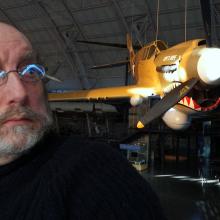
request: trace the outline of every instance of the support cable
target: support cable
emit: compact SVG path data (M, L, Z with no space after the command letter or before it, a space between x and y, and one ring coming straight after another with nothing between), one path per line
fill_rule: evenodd
M156 43L158 39L159 27L159 16L160 4L160 0L157 0L157 14L156 23L157 21L156 28Z
M185 0L185 19L184 17L185 21L184 19L185 31L185 43L187 39L187 6L188 8L187 4L187 0Z

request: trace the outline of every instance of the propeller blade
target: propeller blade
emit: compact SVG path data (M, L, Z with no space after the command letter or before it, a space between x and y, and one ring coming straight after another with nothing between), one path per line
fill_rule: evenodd
M210 47L212 46L212 26L211 28L212 23L211 8L210 0L200 0L202 16L204 25L204 28L206 36L207 46Z
M108 68L116 67L124 65L129 63L129 61L127 60L123 61L120 61L116 63L108 64L99 65L91 67L91 69L95 69Z
M137 128L142 128L147 124L159 117L168 110L181 100L183 97L187 95L198 81L198 79L194 78L191 79L183 83L172 90L172 91L167 94L158 102L147 112L145 114L140 120L137 124Z
M90 44L100 45L103 46L107 46L119 48L127 48L127 45L126 44L112 43L103 42L89 41L82 40L78 40L75 42ZM134 45L133 48L136 49L141 49L141 46L137 45Z

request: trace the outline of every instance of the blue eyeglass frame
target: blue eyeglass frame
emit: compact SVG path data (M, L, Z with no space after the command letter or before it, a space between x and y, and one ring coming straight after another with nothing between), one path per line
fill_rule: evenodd
M11 70L7 72L3 70L0 70L0 85L4 85L2 84L6 83L8 76L9 73L13 72L17 72L19 76L21 79L22 80L26 82L36 82L44 78L46 74L45 68L42 66L38 64L29 64L25 66L20 70ZM31 74L29 75L33 77L27 78L24 77L28 75L26 74ZM35 72L35 75L31 75L34 74Z

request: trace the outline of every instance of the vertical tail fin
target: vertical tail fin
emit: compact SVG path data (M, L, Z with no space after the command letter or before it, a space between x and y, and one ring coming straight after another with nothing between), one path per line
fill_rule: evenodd
M130 69L131 74L132 72L132 74L134 78L134 74L135 60L135 53L133 48L131 36L128 34L127 35L127 47L129 51L129 55Z

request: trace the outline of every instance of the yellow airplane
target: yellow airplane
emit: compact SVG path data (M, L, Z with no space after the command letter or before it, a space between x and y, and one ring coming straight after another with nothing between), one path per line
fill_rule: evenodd
M137 106L142 104L145 99L154 96L158 96L162 99L145 113L137 123L137 128L142 128L153 120L161 116L164 121L170 128L177 129L183 129L189 127L193 116L198 117L206 115L216 109L217 109L220 103L219 97L207 105L199 105L197 100L193 96L188 94L193 92L202 94L204 91L209 90L216 86L220 85L220 70L219 66L220 58L220 48L207 47L207 41L203 39L197 39L184 42L169 48L164 41L157 40L145 45L136 52L132 45L131 37L127 35L127 46L130 57L129 61L121 62L114 64L110 64L93 67L96 68L105 68L120 64L130 63L130 71L134 77L135 83L134 85L93 89L62 93L49 93L49 101L53 102L60 101L100 101L107 102L113 100L129 99L131 106ZM86 43L99 44L109 46L121 46L116 44L94 42L80 41Z
M127 43L130 53L130 68L135 79L135 85L93 89L62 93L49 93L49 101L100 101L119 100L129 98L131 106L139 106L144 100L150 96L158 96L163 97L150 112L145 118L140 120L137 127L141 127L166 112L163 117L164 121L169 127L178 128L177 122L180 128L190 124L188 115L210 111L216 108L219 103L219 99L210 106L202 107L191 97L186 96L196 84L197 90L205 90L214 86L220 84L220 71L219 67L220 53L220 49L216 48L207 48L205 40L199 39L184 42L170 48L162 41L155 41L144 46L135 54L131 44L130 36L127 36ZM106 64L101 67L107 67ZM100 68L99 66L94 68Z

